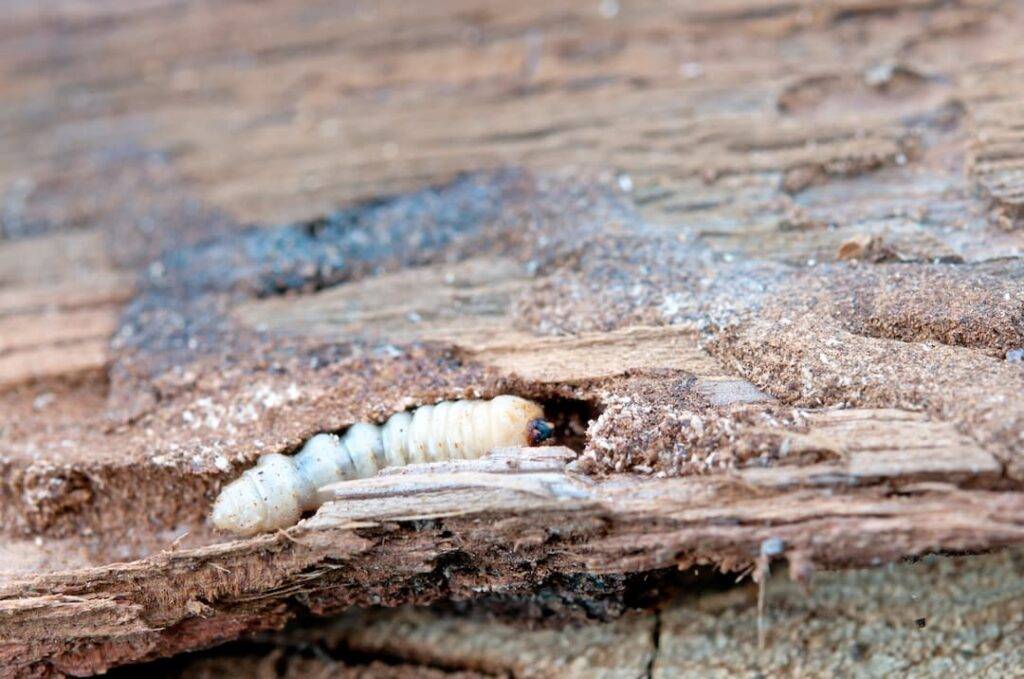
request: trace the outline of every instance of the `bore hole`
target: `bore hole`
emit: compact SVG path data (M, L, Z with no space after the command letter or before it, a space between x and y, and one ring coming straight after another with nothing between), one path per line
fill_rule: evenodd
M553 444L565 446L579 453L583 451L587 442L587 431L589 423L600 415L601 409L598 403L580 399L556 397L539 399L543 406L547 420L554 425L554 433L551 439Z

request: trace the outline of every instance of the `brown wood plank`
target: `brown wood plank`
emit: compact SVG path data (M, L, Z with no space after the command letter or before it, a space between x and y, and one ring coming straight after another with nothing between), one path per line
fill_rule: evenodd
M1021 374L1021 140L1024 7L1018 2L800 1L490 3L226 2L8 4L0 34L0 286L0 632L0 661L27 673L95 672L280 626L297 611L463 599L502 587L528 597L557 577L628 576L700 564L740 571L758 566L765 541L782 541L781 559L824 567L877 564L937 550L984 550L1024 542ZM338 499L290 532L235 541L214 533L204 520L218 489L263 453L292 451L307 437L426 403L509 391L544 400L577 462L519 450L520 474L504 460L405 470L333 489ZM510 634L485 671L544 672L565 656L521 662ZM681 614L663 619L662 643L687 647L708 619ZM703 667L684 653L664 653L648 668L655 674ZM748 627L723 667L738 674L750 668ZM359 199L397 198L362 205L338 217L274 231L276 222L317 219ZM415 193L474 171L511 166L525 172L474 176L434 193ZM837 668L835 657L813 656L808 672ZM729 603L710 603L714 615L730 616ZM612 668L646 657L613 657Z

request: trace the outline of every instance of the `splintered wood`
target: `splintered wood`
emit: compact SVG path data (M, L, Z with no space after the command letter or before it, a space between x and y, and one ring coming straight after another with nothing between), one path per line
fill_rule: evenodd
M384 613L370 626L333 632L345 647L424 670L434 642L445 645L443 668L524 675L619 668L626 674L754 670L747 589L631 619L624 611L657 603L637 596L728 570L732 579L786 563L801 583L821 569L879 565L933 552L985 551L1024 543L1024 369L1024 229L1022 223L1024 8L1019 2L726 2L520 3L512 7L447 0L436 4L262 3L10 6L0 38L0 87L0 306L0 675L88 674L278 629L300 614L433 603L521 613L532 621L614 620L578 636L604 648L567 667L557 634L530 636L548 651L526 662L513 634L426 612ZM510 393L542 404L555 429L554 447L498 449L478 460L413 465L325 488L330 501L290 529L232 541L206 521L219 490L266 454L294 454L309 437L447 400L491 398ZM813 633L891 673L929 666L922 652L907 666L889 659L905 628L893 623L878 640L846 611L840 630ZM802 606L788 584L773 578L766 593L769 639L787 640L760 671L792 670ZM713 617L743 641L725 658L705 654ZM836 655L806 653L807 673L848 672ZM885 589L877 571L821 586ZM465 631L496 641L484 655L452 641ZM998 555L956 561L999 570ZM790 603L773 614L772 591Z
M765 623L769 644L759 648L756 631L758 587L752 582L725 592L690 593L652 613L635 614L607 624L534 629L491 619L407 607L343 615L333 621L260 637L257 643L239 643L164 667L186 676L220 677L219 672L275 666L283 677L309 676L311 672L331 672L330 676L376 676L375 671L388 676L427 676L423 665L440 666L472 676L669 678L693 675L716 677L798 674L812 676L855 674L864 676L1013 675L1024 662L1024 653L1015 641L1022 632L1021 611L1024 582L1020 577L1022 554L1018 551L975 557L933 557L882 569L815 574L813 588L803 588L782 571L766 582Z

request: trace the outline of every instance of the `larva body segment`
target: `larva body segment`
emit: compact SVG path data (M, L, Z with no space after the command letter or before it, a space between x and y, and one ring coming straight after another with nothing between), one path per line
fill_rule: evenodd
M478 458L495 447L536 445L552 435L552 426L543 420L543 410L537 403L515 396L503 395L488 401L476 400L447 401L392 415L383 426L364 423L354 424L342 437L332 434L319 434L311 438L295 456L287 456L275 453L262 456L256 466L222 489L213 507L211 518L216 528L240 535L247 535L292 525L298 521L302 513L317 508L322 502L317 490L331 483L372 476L384 467L445 460Z

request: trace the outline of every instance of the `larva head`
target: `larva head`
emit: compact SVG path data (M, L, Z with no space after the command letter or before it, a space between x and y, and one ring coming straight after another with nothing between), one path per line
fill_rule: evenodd
M498 429L507 431L507 434L501 435L494 441L494 445L536 445L550 438L553 433L553 426L544 419L543 409L538 403L516 396L505 395L496 397L491 403L502 415L498 420L504 424L499 425Z
M529 422L528 429L528 441L531 446L537 446L553 437L554 431L554 427L552 423L541 418L537 418Z

